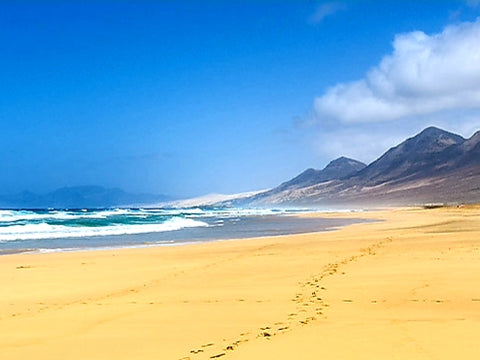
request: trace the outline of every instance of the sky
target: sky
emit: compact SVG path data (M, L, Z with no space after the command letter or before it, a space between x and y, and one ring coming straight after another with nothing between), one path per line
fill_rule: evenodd
M469 138L480 126L480 0L456 1L357 1L334 2L301 1L56 1L1 1L0 9L0 194L11 194L26 190L43 193L65 186L92 185L121 188L129 192L166 194L176 197L189 197L212 193L233 193L271 188L309 168L322 168L338 156L346 156L369 163L391 147L432 124Z

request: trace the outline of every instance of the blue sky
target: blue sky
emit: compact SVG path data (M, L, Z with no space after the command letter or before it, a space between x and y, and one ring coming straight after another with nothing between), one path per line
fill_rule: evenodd
M0 2L0 13L0 194L28 190L45 193L59 187L89 184L123 188L128 191L162 193L183 197L212 193L232 193L273 187L309 167L320 168L342 154L369 163L391 146L429 125L438 125L467 137L480 127L479 98L480 70L475 64L480 62L479 1L351 1L347 2L281 1L206 2L104 1Z

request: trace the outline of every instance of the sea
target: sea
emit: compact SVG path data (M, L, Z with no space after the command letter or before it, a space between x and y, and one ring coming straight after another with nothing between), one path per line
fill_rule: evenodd
M319 210L293 209L245 209L221 207L194 207L190 208L155 208L71 209L0 210L0 255L23 252L43 252L109 249L128 247L167 246L187 244L209 241L283 235L332 230L361 220L348 218L348 210L344 219L337 219L317 217L302 217L298 215Z

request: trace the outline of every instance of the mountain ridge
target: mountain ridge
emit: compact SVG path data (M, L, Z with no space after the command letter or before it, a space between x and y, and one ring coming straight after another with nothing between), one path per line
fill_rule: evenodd
M311 184L304 183L294 188L285 186L307 171L267 192L248 199L243 203L252 206L276 205L285 206L298 205L302 206L317 205L339 206L352 205L366 206L387 205L411 205L423 203L450 202L456 203L480 201L480 130L467 139L456 134L434 127L429 127L391 148L370 164L344 177Z
M311 168L308 169L296 177L280 185L281 188L288 188L294 186L306 186L321 182L344 178L366 167L366 164L359 161L342 156L328 163L323 169L319 170Z

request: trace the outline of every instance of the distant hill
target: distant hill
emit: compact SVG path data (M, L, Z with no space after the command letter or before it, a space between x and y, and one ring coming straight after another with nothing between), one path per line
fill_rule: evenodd
M265 192L259 194L254 197L256 201L260 201L263 199L270 201L279 198L283 198L284 195L293 193L298 190L312 186L321 183L329 181L342 179L358 172L367 166L362 162L344 157L341 157L332 161L323 169L319 170L311 168L306 170L294 178L288 181L283 183L277 187ZM278 201L272 201L275 203Z
M367 166L354 160L342 158L335 160L322 170L309 169L291 180L286 182L271 190L243 200L242 205L257 206L278 205L289 206L293 205L308 206L312 205L345 206L409 205L431 203L467 203L480 201L480 130L469 139L434 127L430 127L413 137L390 149L379 158ZM342 171L337 172L328 170L335 163L339 164ZM347 172L342 174L343 169Z
M317 170L312 168L308 169L293 179L282 184L275 191L281 190L280 191L304 187L310 186L319 183L336 179L341 179L353 174L365 168L367 166L362 162L344 157L341 157L330 162L323 170Z
M430 127L389 150L376 160L367 166L359 161L342 157L332 161L322 170L308 169L292 179L270 190L253 194L215 195L176 203L164 195L141 194L129 194L120 189L111 189L95 186L66 187L41 195L26 191L12 196L0 196L0 208L82 208L132 206L143 206L165 204L180 206L199 206L199 204L245 206L286 206L369 207L383 205L411 205L433 203L467 203L480 202L480 130L468 139L434 127Z
M10 196L0 196L0 208L100 208L122 206L135 206L156 203L171 200L170 198L164 195L142 194L131 194L116 188L105 188L98 186L78 186L74 187L64 187L49 193L41 195L26 191Z

